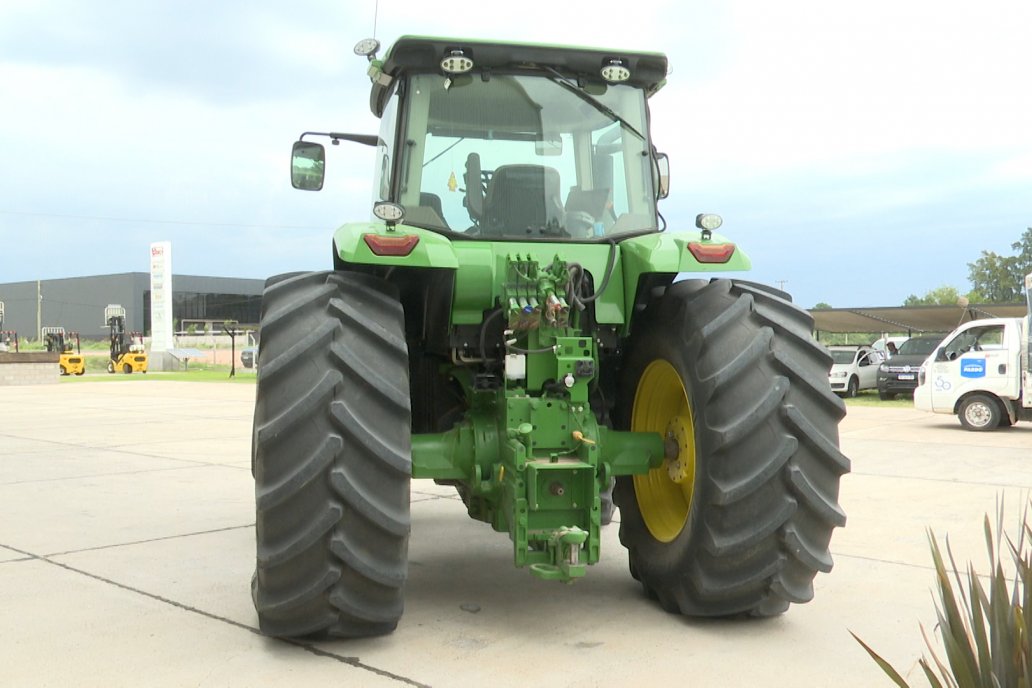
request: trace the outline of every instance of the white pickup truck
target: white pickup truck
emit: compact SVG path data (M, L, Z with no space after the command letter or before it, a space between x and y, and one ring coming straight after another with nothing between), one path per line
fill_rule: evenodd
M1000 318L976 320L963 324L946 336L941 345L925 362L919 371L918 386L914 394L915 407L927 411L956 414L966 430L987 431L1022 420L1032 420L1032 366L1030 362L1029 334L1032 317L1032 274L1025 277L1025 289L1029 304L1029 314L1024 318Z

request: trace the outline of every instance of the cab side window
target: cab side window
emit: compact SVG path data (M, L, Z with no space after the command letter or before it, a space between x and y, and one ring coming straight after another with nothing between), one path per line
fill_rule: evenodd
M978 337L977 343L980 348L984 350L998 350L1003 348L1004 342L1004 330L1003 326L986 327Z
M1004 327L1000 325L989 325L969 329L961 333L945 346L945 355L948 360L953 360L970 351L998 350L1003 348Z

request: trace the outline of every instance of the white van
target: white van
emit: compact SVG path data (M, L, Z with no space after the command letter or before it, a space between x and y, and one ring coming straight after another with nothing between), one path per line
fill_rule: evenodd
M1032 378L1029 344L1029 321L1032 317L1032 273L1025 278L1026 292L1030 302L1030 314L1025 318L999 318L976 320L963 324L947 336L939 347L925 362L919 371L918 386L914 394L915 407L932 412L957 414L962 425L968 430L983 431L1010 425L1019 420L1032 420Z

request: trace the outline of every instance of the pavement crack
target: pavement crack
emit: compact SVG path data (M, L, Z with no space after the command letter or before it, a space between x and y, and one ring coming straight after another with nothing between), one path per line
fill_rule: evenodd
M430 688L430 685L418 682L403 676L367 665L363 663L356 657L345 656L321 649L311 644L289 639L280 639L285 643L290 644L305 650L317 656L335 659L335 660L353 667L360 668L390 679L421 688Z
M165 604L180 610L195 614L251 633L270 640L297 647L317 656L332 659L352 667L419 688L430 688L429 684L424 684L400 675L361 662L357 657L347 656L318 648L311 644L296 640L266 636L259 629L244 623L185 604L169 598L134 587L114 580L52 559L46 555L40 555L1 543L0 546L20 554L31 560L36 560L97 581Z
M190 537L255 527L255 523L251 523L244 525L230 526L222 528L179 534L153 538L98 546L65 551L47 554L41 556L48 557L55 557L76 554L93 551L109 549Z
M5 482L0 483L0 487L14 485L21 485L37 483L41 483L58 482L107 477L180 470L189 469L194 469L199 466L195 463L191 463L190 465L125 471L118 471L68 476L57 478L48 478L29 480Z

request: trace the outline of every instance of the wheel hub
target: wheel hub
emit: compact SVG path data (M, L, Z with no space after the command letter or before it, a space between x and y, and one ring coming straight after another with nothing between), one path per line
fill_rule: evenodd
M680 484L691 477L694 466L694 438L690 434L693 429L691 419L678 416L673 418L668 426L666 446L666 468L671 481Z
M665 465L633 478L638 507L647 528L655 539L662 542L671 542L682 532L688 520L694 493L696 461L694 424L691 406L679 373L669 362L658 358L647 366L638 383L632 415L632 431L661 433L664 438Z
M980 427L984 427L991 421L992 413L985 403L980 402L976 402L969 405L965 411L965 417L972 426Z

